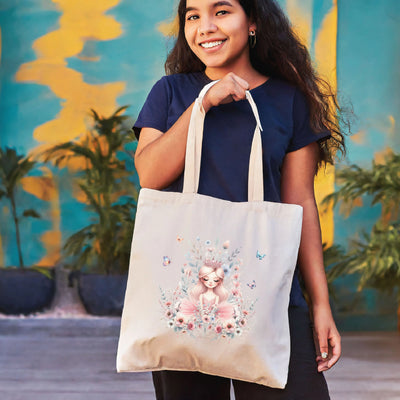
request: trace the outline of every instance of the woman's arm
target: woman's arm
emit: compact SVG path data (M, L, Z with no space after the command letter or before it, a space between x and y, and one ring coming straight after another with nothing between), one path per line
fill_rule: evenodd
M184 166L187 134L193 103L185 112L184 112L173 126L165 133L152 128L143 128L141 131L137 148L135 155L135 166L139 176L141 186L146 188L159 189L167 186L175 180L183 170Z
M311 303L311 309L314 321L315 330L317 335L321 354L325 352L329 354L329 358L323 360L321 356L317 357L319 372L330 368L338 361L341 351L340 337L335 324L330 307L327 282L324 268L321 235L318 212L314 194L314 177L319 154L318 144L314 142L296 151L288 153L285 157L282 168L281 183L281 196L284 203L297 204L303 206L303 222L301 240L298 258L298 263Z
M159 189L166 187L174 181L182 173L184 166L187 135L193 103L183 113L171 128L165 133L153 128L142 128L135 156L135 164L139 177L141 186L146 188ZM206 94L203 100L203 106L206 113L212 107L224 103L241 100L245 98L245 92L249 87L248 83L233 73L228 73L221 81L214 85Z

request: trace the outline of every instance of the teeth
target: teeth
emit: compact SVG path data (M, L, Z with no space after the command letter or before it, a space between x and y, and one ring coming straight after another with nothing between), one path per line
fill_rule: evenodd
M224 41L220 40L222 41L209 42L201 43L201 46L205 48L211 48L219 45Z

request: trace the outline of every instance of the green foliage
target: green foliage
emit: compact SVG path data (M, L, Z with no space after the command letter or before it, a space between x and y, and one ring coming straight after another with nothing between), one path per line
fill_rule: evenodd
M35 162L30 160L24 156L17 154L16 149L6 148L4 150L0 147L0 198L5 196L9 199L14 197L15 190L19 184L22 178L26 176L35 166Z
M363 169L356 165L352 165L336 173L337 183L342 186L339 190L327 196L324 200L325 204L332 202L335 206L339 201L343 202L348 206L347 213L351 212L358 199L364 195L373 195L372 204L381 203L384 216L392 220L396 220L399 216L400 194L400 154L391 154L387 159L385 164L377 164L373 161L371 170Z
M368 287L376 288L382 291L392 292L395 288L400 287L400 223L384 225L379 221L373 228L371 233L363 233L362 240L353 240L349 250L343 259L335 264L335 267L328 272L329 279L333 280L340 276L347 274L360 273L360 278L358 290Z
M107 274L124 272L128 270L130 248L138 191L131 179L133 174L128 172L124 161L117 156L121 152L126 152L124 145L136 140L132 131L126 128L123 123L128 117L120 114L128 107L124 106L115 111L109 118L103 118L92 109L93 127L82 139L59 144L44 152L45 160L54 162L58 167L62 167L72 160L78 160L83 166L75 175L75 181L86 199L87 209L93 216L90 224L71 235L65 242L64 251L66 256L72 256L72 267L76 269L86 269Z
M373 163L371 170L363 169L355 165L345 168L337 173L338 182L342 184L339 190L324 199L324 203L332 202L336 204L340 202L345 203L348 214L360 198L365 195L373 196L372 204L380 203L382 207L382 216L375 224L370 233L362 232L361 238L351 240L348 252L341 249L326 249L325 254L330 250L332 254L336 251L336 257L326 262L330 267L327 272L327 277L330 282L339 277L349 274L359 274L358 290L368 287L391 293L395 288L399 290L398 294L400 302L400 223L399 219L400 197L400 154L391 154L387 159L385 164L379 164Z
M40 218L40 216L34 209L25 210L20 217L17 213L16 194L17 189L20 185L21 179L28 175L30 171L34 168L36 163L23 155L17 154L16 149L6 148L4 149L0 148L0 199L4 197L9 200L11 207L11 212L15 226L17 247L18 248L19 264L20 268L24 267L21 245L19 225L21 217L31 217Z

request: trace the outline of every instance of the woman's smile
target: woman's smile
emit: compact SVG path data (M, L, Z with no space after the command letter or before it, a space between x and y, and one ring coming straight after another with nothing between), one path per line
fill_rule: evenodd
M219 49L223 46L220 46L228 39L224 39L222 40L210 40L202 42L199 45L204 49L215 49L215 48Z

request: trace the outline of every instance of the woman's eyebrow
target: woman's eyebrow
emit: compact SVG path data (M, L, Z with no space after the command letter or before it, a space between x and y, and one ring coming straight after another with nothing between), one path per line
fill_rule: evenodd
M220 0L222 1L219 1L213 4L214 9L215 8L221 6L228 6L233 7L232 4L228 1Z
M222 6L226 6L233 7L231 3L230 2L225 0L221 0L216 2L210 7L215 8ZM199 10L195 7L187 7L185 10L185 14L190 11L194 11Z

